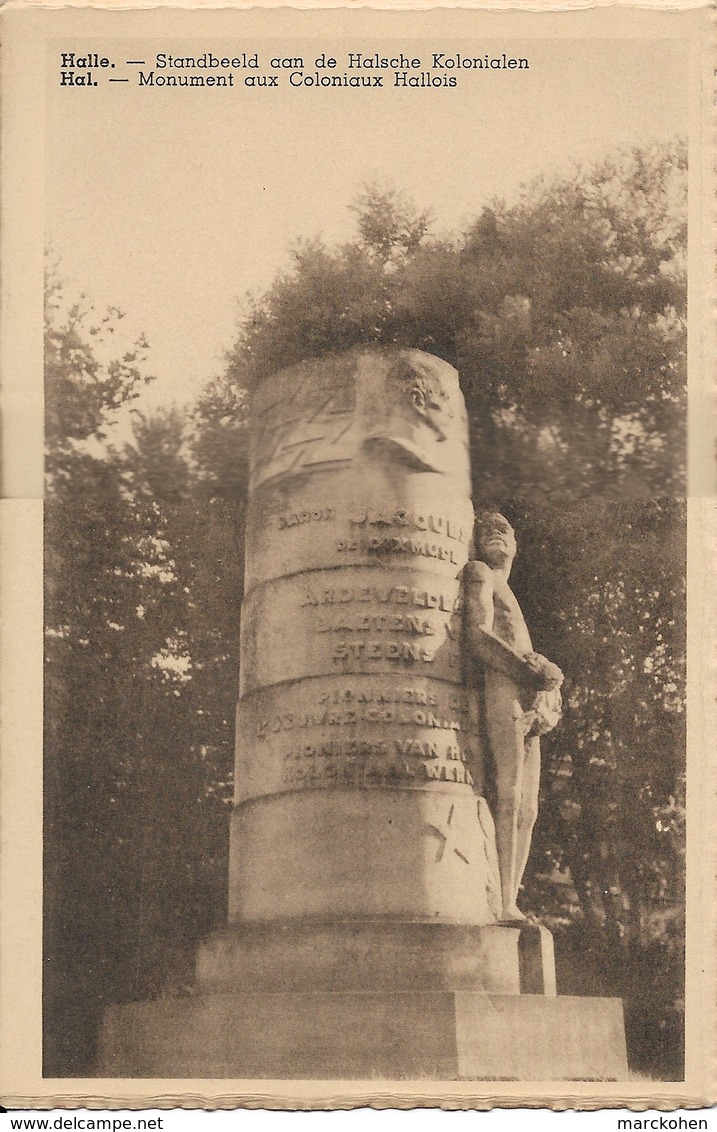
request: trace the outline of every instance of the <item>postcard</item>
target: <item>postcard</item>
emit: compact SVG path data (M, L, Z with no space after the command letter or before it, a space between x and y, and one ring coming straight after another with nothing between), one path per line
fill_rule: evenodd
M3 492L3 1103L11 1107L702 1107L714 1101L714 540L714 13L712 9L38 7L10 2L3 10L4 487Z

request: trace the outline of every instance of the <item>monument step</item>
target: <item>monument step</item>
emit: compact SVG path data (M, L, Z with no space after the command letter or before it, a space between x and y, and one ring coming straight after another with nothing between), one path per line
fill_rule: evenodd
M552 936L546 929L533 925L465 925L445 923L357 919L331 922L303 921L271 922L237 925L212 935L199 948L197 964L197 988L203 992L222 990L238 992L311 991L465 991L502 994L556 994Z
M102 1029L98 1075L104 1077L251 1079L400 1080L599 1081L628 1079L621 1001L616 999L436 992L380 992L322 992L259 994L207 994L109 1008Z

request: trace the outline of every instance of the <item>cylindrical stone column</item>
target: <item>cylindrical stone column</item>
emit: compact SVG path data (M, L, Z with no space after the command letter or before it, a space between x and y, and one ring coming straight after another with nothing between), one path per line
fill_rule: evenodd
M356 351L306 362L267 379L254 397L250 497L246 541L246 585L242 610L240 695L237 716L236 791L231 833L230 924L249 925L274 922L372 920L475 925L495 924L500 905L492 824L481 794L482 752L475 706L465 691L461 644L461 571L467 559L473 522L465 408L454 368L434 357L414 350Z

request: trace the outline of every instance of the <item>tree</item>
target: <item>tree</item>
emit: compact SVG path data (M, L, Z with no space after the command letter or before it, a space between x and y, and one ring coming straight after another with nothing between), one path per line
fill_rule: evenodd
M142 334L133 341L122 341L121 323L125 315L115 306L100 315L85 296L69 302L57 275L57 267L48 261L45 284L44 374L45 408L46 472L48 490L55 494L79 494L77 476L84 478L86 489L105 494L115 492L118 485L113 481L111 467L103 454L108 427L117 413L137 397L142 385L151 382L153 376L145 371L148 343Z
M519 468L524 461L545 494L643 496L680 493L684 485L685 437L685 334L686 151L681 145L634 152L602 163L589 174L531 188L516 208L501 207L483 216L467 234L464 250L476 316L466 322L467 333L458 348L459 367L473 389L479 386L487 369L502 417L496 429L510 449L508 464ZM494 401L487 437L477 416L477 446L483 448L496 428ZM520 493L527 484L508 469L505 492Z
M227 802L231 795L238 630L243 564L240 508L211 497L206 487L228 468L211 469L211 432L219 427L209 394L197 409L191 432L176 410L134 414L134 441L119 448L110 443L113 415L130 404L144 375L143 361L124 350L117 362L103 349L120 330L110 314L100 334L75 304L60 318L57 304L49 301L47 334L48 410L47 456L49 497L46 505L45 966L45 1071L51 1075L91 1073L102 1008L112 1002L145 998L189 984L198 938L225 917L228 840ZM57 282L50 282L50 298L62 294Z
M563 984L569 992L585 993L585 962L592 966L594 990L624 998L633 1066L677 1076L681 1070L681 1005L684 977L683 902L684 898L685 602L685 515L682 500L593 500L559 508L514 503L508 509L529 549L516 560L514 585L538 642L550 642L550 653L566 671L564 718L559 729L545 740L541 808L527 884L529 904L557 933L567 965ZM665 1047L656 1054L655 1035L665 1034Z
M534 184L515 207L497 202L454 240L430 238L426 213L417 213L393 193L369 188L356 204L358 239L332 250L317 241L296 248L291 271L281 274L264 297L253 300L230 358L228 376L237 388L250 388L269 373L319 353L368 343L409 345L436 353L458 367L470 414L475 497L512 496L669 495L684 491L685 441L685 317L686 151L682 143L624 154L567 179Z
M382 189L379 184L373 183L365 186L350 209L356 215L360 244L366 253L380 264L385 271L394 270L418 251L431 223L431 215L428 210L418 213L409 201L393 189Z

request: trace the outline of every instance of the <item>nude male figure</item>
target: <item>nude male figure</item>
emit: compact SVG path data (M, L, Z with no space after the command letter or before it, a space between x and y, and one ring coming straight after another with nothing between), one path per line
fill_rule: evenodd
M507 582L516 552L515 533L506 519L495 511L477 516L474 533L476 560L468 563L463 571L468 655L480 662L484 672L484 715L497 788L496 839L502 894L502 922L513 922L525 919L517 906L517 894L527 862L537 812L540 771L539 735L553 728L560 718L562 673L557 666L533 650L530 636L518 603Z

